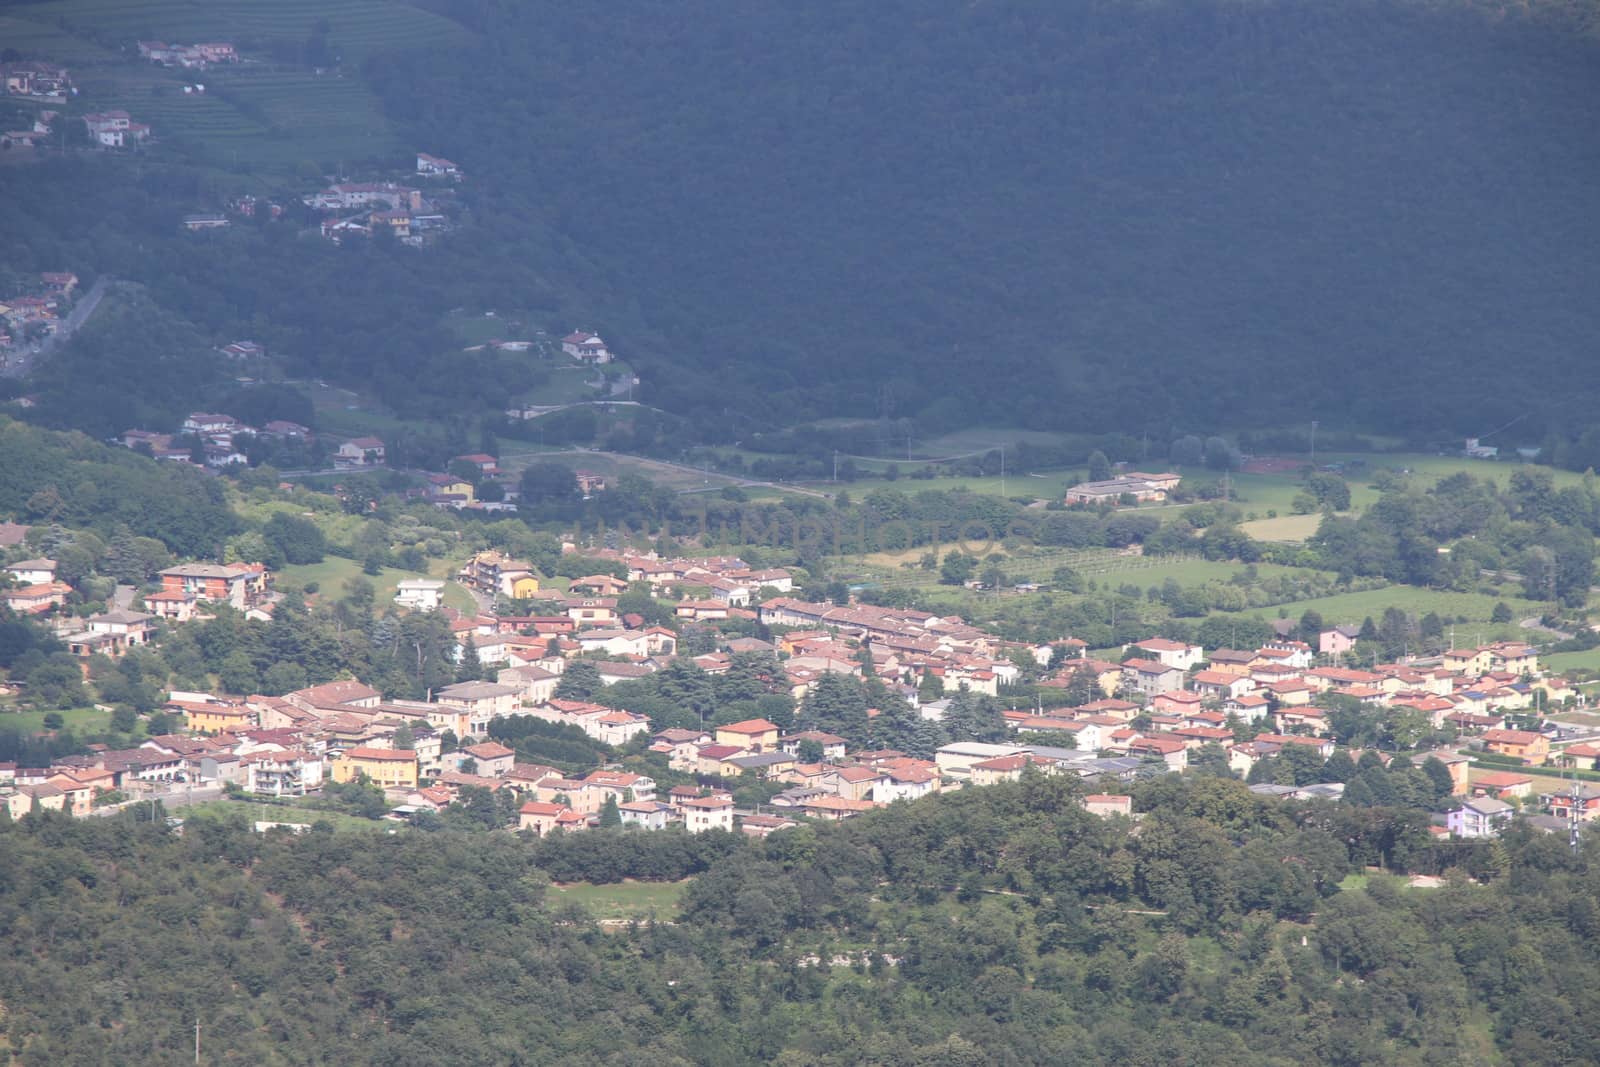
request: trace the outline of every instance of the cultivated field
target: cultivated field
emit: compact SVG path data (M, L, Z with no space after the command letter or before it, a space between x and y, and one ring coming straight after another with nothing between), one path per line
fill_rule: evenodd
M448 18L393 0L215 0L202 5L185 0L52 0L14 8L0 19L0 43L27 55L69 66L80 93L73 111L121 107L153 128L151 152L178 152L197 163L238 172L300 172L375 161L393 162L415 148L401 141L385 118L378 98L357 73L365 59L390 51L420 47L437 48L470 43L472 34ZM138 59L138 40L177 42L226 41L235 44L246 61L199 71L169 70ZM315 70L297 63L300 47L323 30L329 52L341 57L342 66ZM205 93L183 93L184 84L204 83Z

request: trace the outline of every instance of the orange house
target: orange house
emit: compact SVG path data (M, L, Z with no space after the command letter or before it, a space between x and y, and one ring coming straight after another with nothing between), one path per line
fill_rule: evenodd
M1492 729L1484 732L1482 738L1489 751L1517 758L1536 765L1546 763L1550 754L1549 740L1537 732L1503 729Z

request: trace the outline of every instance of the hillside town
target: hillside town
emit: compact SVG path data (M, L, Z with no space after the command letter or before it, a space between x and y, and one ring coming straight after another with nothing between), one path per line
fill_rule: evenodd
M393 700L355 678L281 694L171 692L161 710L183 729L150 737L135 748L66 756L47 767L0 767L0 794L16 817L36 806L92 815L100 795L127 801L200 789L282 800L314 794L326 783L370 782L382 788L394 819L404 821L457 804L468 786L513 797L520 828L539 835L592 828L611 805L622 824L646 829L737 830L760 836L807 818L841 820L899 801L1038 775L1075 775L1098 790L1086 802L1096 813L1131 815L1131 798L1116 791L1153 774L1182 773L1203 756L1246 778L1257 764L1299 748L1323 762L1335 752L1329 718L1340 707L1411 715L1458 740L1427 755L1447 768L1458 807L1438 817L1440 835L1493 836L1517 813L1543 812L1550 829L1600 813L1600 789L1535 791L1533 777L1511 766L1596 768L1600 740L1566 736L1537 713L1573 700L1571 684L1541 670L1536 649L1513 641L1450 650L1430 662L1393 662L1358 670L1341 664L1357 638L1352 628L1327 628L1313 645L1288 635L1248 651L1148 638L1101 659L1072 637L1036 646L1002 640L957 616L857 603L838 605L797 599L789 569L751 566L736 557L677 558L597 548L591 557L616 571L576 577L555 593L535 564L493 550L475 554L453 578L487 605L544 604L548 614L461 613L443 603L444 579L406 579L394 592L397 607L447 620L457 661L480 664L482 677L439 686L424 700ZM565 672L582 663L604 689L684 665L713 679L743 663L803 708L830 676L879 681L926 723L940 724L956 700L1003 697L1029 663L1042 673L1037 688L1061 701L999 711L1008 738L947 742L921 759L816 729L784 728L765 718L656 729L647 714L560 693ZM166 568L136 602L80 617L63 610L74 591L50 558L13 558L6 566L5 608L44 621L86 669L92 657L121 658L177 627L213 618L221 606L267 621L278 598L271 573L259 563L185 563ZM606 761L584 773L524 762L494 736L504 722L525 718L575 731L608 751L652 759L680 781L664 788L637 762ZM1342 782L1287 786L1268 781L1250 787L1261 795L1338 800ZM674 627L653 623L618 602L637 588L669 607ZM686 627L718 635L710 652L684 652ZM763 800L752 808L734 801L741 783L764 782ZM229 427L192 415L195 433L224 434ZM1468 768L1500 760L1469 779Z

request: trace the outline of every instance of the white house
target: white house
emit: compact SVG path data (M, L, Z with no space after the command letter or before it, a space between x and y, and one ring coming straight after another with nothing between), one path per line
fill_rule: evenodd
M638 826L644 829L653 830L665 829L673 814L673 808L669 805L655 800L622 803L618 805L623 826Z
M25 586L46 584L54 581L57 564L54 560L41 558L19 561L8 566L8 570L18 583Z
M459 167L453 162L447 159L419 152L416 157L416 174L427 176L443 176L455 178L460 176Z
M404 579L399 582L394 600L397 604L415 611L428 612L436 610L441 606L444 581L432 579Z
M342 468L357 467L371 465L382 465L385 461L385 445L380 439L373 437L359 437L342 443L334 456L335 465Z
M714 796L683 801L680 805L684 815L686 829L691 834L720 829L731 832L733 828L734 801L730 798L723 796Z
M1184 671L1192 669L1203 660L1204 652L1202 646L1160 638L1151 638L1124 648L1138 650L1142 657Z
M576 331L563 338L561 344L564 353L584 361L596 364L603 364L611 361L612 355L601 338L596 334L585 331Z
M1513 817L1514 809L1510 804L1493 798L1481 797L1468 800L1461 809L1449 813L1446 818L1446 826L1452 835L1464 838L1492 837L1497 835L1501 826Z

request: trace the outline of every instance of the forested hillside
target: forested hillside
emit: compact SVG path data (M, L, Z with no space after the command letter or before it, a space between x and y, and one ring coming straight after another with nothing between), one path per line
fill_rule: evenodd
M1600 270L1589 253L1599 237L1600 19L1591 0L1507 7L1484 0L1229 4L1222 0L815 3L622 3L604 14L550 1L429 0L457 31L366 42L375 5L334 4L306 28L308 51L261 49L249 0L235 0L215 23L282 70L285 115L332 107L308 65L339 42L352 43L337 80L373 107L370 135L329 144L327 126L285 117L229 161L164 118L155 145L135 157L82 152L1 169L1 297L41 270L111 273L147 286L161 330L87 343L143 410L213 402L203 375L169 387L139 373L139 357L190 325L210 344L254 336L295 376L326 377L367 393L406 417L495 413L531 383L529 367L463 351L443 322L450 309L523 309L547 329L599 328L644 376L643 398L690 419L700 439L729 442L758 429L844 415L914 417L922 434L968 424L1172 435L1321 420L1325 427L1483 434L1518 417L1523 440L1582 433L1595 399L1584 372L1600 327ZM320 241L298 199L332 178L408 174L412 148L446 154L464 166L456 233L425 249ZM22 53L48 60L69 31L97 56L89 96L149 111L164 97L103 95L140 69L107 48L135 30L82 10L55 29L41 22L64 1L32 6ZM246 191L281 198L289 221L184 235L179 220ZM51 380L39 417L104 433L126 428L124 413ZM297 16L273 9L274 35L293 34Z
M1594 842L1575 858L1562 837L1511 832L1500 842L1430 843L1419 812L1268 802L1230 781L1162 779L1139 787L1140 827L1083 814L1064 779L1031 779L893 807L841 825L810 825L762 840L600 831L537 842L456 832L262 834L197 817L177 837L135 814L77 821L33 814L0 830L0 1052L22 1065L188 1063L198 1020L206 1063L502 1064L941 1065L1102 1063L1124 1065L1576 1064L1599 1058ZM550 878L577 868L629 872L635 851L693 878L675 923L603 928L549 890ZM1386 875L1350 879L1366 863L1446 874L1444 888L1412 889Z
M566 3L433 0L488 42L448 63L421 56L373 70L392 112L484 178L496 227L536 248L557 247L599 314L650 356L656 395L666 407L720 412L733 401L765 420L889 412L947 424L985 419L1043 427L1145 430L1315 418L1484 432L1537 404L1543 418L1586 418L1588 387L1550 389L1582 378L1599 324L1597 233L1600 98L1593 4L1379 3L1005 2L625 3L602 18Z

